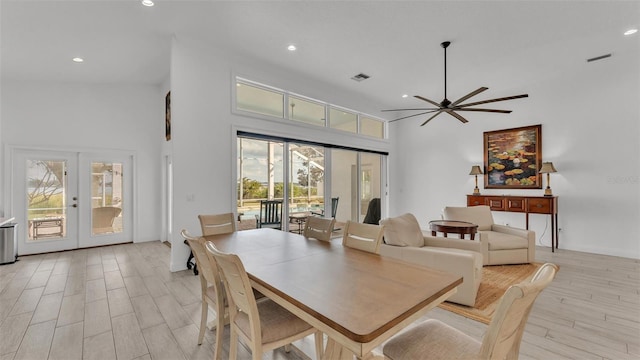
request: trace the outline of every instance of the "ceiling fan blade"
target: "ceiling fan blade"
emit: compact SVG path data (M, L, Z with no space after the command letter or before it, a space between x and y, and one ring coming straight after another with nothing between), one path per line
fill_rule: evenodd
M528 94L524 94L520 95L506 97L493 99L476 102L459 105L458 104L458 108L461 108L476 105L484 104L494 102L504 101L509 100L528 97Z
M450 115L454 117L463 123L467 123L469 121L465 119L465 118L455 112L456 111L451 110L447 110L449 111L444 111L446 112Z
M389 123L401 120L408 118L417 116L426 114L431 113L435 111L441 111L437 109L433 110L432 110L420 113L407 116L406 116L388 121Z
M439 108L408 108L406 109L389 109L381 110L381 112L400 111L414 111L433 110L439 110Z
M477 108L476 108L456 108L452 110L459 111L468 111L485 112L504 113L510 113L513 111L509 110L487 109Z
M430 121L444 111L442 109L438 111L432 116L420 125L420 126L424 126L425 125Z
M421 100L428 102L440 108L440 104L436 102L431 100L418 95L415 95L414 97Z
M456 101L451 104L452 107L457 105L470 98L477 95L482 92L488 90L488 88L486 87L481 87L476 90L462 97Z

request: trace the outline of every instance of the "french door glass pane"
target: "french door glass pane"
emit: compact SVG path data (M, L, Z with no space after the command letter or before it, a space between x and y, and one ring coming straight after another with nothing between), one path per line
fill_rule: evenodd
M121 233L123 230L123 216L122 212L123 204L123 163L115 163L92 162L91 166L92 170L91 193L92 223L92 235L112 233Z
M27 192L26 196L27 200L28 236L28 240L37 240L57 238L63 238L66 234L66 224L67 220L66 203L67 186L66 181L67 165L66 161L31 160L27 160L26 168L27 174Z

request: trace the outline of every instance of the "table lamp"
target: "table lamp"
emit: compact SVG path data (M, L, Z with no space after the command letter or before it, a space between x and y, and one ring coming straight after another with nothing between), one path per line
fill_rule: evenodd
M544 196L553 196L552 191L550 187L550 173L554 173L557 172L552 162L543 162L540 170L539 173L546 173L547 175L547 186L545 190Z
M472 166L472 168L469 174L470 175L475 175L475 186L474 190L473 195L480 195L480 192L478 186L477 175L482 175L483 173L481 168L479 167L481 166L474 165L476 166Z

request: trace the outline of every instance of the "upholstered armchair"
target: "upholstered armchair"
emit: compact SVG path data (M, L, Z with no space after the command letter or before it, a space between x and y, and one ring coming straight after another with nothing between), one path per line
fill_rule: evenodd
M535 232L533 231L495 224L491 213L490 206L484 206L461 207L445 207L443 211L443 219L448 220L453 220L470 222L478 225L479 240L483 258L483 265L518 264L535 262Z

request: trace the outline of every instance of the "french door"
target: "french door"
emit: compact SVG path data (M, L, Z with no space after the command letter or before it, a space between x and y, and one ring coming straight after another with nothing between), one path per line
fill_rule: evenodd
M10 201L18 225L18 255L48 252L126 242L132 241L132 197L132 158L131 154L52 151L46 150L14 149L11 154L12 158L11 196Z

